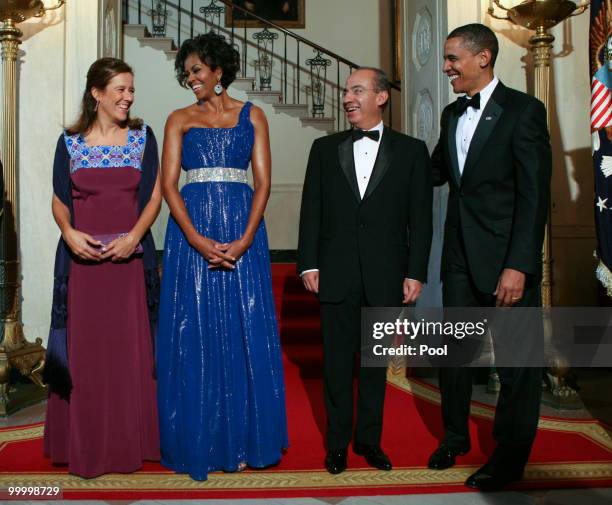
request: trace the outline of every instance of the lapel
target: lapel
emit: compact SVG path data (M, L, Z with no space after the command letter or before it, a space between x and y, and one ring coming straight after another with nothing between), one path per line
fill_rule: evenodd
M481 155L483 148L494 129L503 111L502 105L505 101L506 95L505 87L500 81L488 101L486 106L482 113L470 144L466 159L462 176L462 182L469 175Z
M368 185L364 194L363 200L368 198L376 188L384 177L390 165L391 161L392 152L391 148L395 138L393 130L385 126L383 132L376 159Z
M459 172L457 151L456 138L456 133L458 121L458 117L455 112L454 105L449 111L448 129L447 134L448 147L451 164L451 173L455 180L458 187L461 179Z
M349 185L358 202L360 202L361 198L358 186L356 175L353 150L353 144L351 132L349 130L344 140L342 140L338 146L338 156L340 165L347 179Z

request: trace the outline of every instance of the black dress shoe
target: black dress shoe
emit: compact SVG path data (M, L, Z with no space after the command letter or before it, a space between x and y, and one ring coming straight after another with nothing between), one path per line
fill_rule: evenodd
M328 450L325 460L325 466L327 471L331 474L338 474L346 470L347 466L347 449L338 449L334 450Z
M464 455L469 451L450 447L443 443L431 454L428 464L428 468L438 470L443 470L451 467L455 465L455 459L457 455Z
M493 466L486 464L468 478L465 483L465 486L483 491L497 491L501 490L511 483L522 479L522 471L503 471L495 470Z
M353 450L356 454L364 456L368 464L373 467L382 470L389 471L393 468L390 460L378 445L353 444Z

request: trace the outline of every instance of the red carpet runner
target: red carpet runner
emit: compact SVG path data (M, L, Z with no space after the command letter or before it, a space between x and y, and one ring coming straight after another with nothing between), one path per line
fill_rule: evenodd
M363 458L350 453L349 470L337 476L328 475L323 468L324 455L323 434L325 423L321 378L321 346L316 299L304 291L293 264L274 264L273 281L284 351L289 431L291 447L279 465L270 469L235 474L215 473L204 483L192 481L189 477L173 474L157 464L148 464L139 473L127 475L113 474L90 480L68 475L65 468L52 466L42 456L42 425L0 430L0 490L12 485L61 485L65 498L89 499L289 497L296 496L343 496L467 491L462 483L473 470L485 461L494 446L491 436L492 408L475 402L472 407L472 452L458 459L457 467L443 472L429 471L425 462L442 434L438 391L422 382L403 379L392 379L387 390L383 446L394 464L393 472L381 472L368 468ZM539 433L526 474L526 479L518 488L612 485L612 440L608 431L596 421L574 421L557 418L541 418Z

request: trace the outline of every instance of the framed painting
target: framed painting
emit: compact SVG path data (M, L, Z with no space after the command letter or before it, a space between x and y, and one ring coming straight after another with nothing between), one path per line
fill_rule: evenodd
M226 7L225 16L225 22L227 27L233 24L238 27L242 27L246 24L247 27L263 27L266 25L257 19L248 14L251 13L286 28L305 28L305 0L234 0L232 4L245 10L233 9Z

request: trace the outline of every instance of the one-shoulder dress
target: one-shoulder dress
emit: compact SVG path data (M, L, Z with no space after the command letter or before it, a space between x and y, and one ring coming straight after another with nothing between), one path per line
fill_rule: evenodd
M197 480L206 480L208 472L217 470L236 471L244 466L263 467L277 463L288 444L286 422L282 359L272 290L270 258L264 221L260 223L251 246L237 262L234 270L208 269L208 263L188 242L176 222L170 217L167 229L164 253L158 334L157 365L162 464ZM238 124L232 128L192 128L183 136L182 165L187 172L187 182L181 191L191 221L200 234L223 243L239 239L245 230L250 213L253 191L247 183L247 174L254 142L254 128L250 120L251 103L247 102L240 111Z

